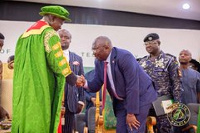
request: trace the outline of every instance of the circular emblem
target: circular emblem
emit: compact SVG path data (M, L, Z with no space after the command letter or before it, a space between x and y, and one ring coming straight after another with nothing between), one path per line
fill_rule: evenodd
M187 124L190 119L190 111L188 107L184 104L180 103L174 103L172 106L172 110L171 112L167 114L167 117L170 123L174 126L182 126L186 124Z
M150 42L153 38L152 37L148 37L148 39Z

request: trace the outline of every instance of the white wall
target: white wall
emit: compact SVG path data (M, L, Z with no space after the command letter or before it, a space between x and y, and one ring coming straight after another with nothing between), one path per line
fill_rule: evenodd
M72 43L70 49L83 57L84 66L93 66L94 57L92 55L91 47L92 43L96 37L101 35L108 36L111 40L114 46L129 50L131 52L138 57L142 57L147 55L143 43L143 39L148 33L155 32L160 35L161 45L161 49L165 52L167 52L177 56L182 49L187 49L191 51L194 59L200 60L200 30L194 30L174 29L170 29L148 28L133 27L111 26L92 25L74 24L64 24L62 28L66 28L71 32L72 36ZM6 62L9 56L14 54L15 47L17 39L23 32L33 24L33 22L6 21L0 21L0 32L4 34L6 38L4 47L0 54L0 60Z

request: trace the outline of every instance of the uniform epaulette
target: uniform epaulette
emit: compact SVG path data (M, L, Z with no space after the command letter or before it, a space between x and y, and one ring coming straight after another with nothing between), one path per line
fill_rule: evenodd
M172 55L173 54L166 53L166 56L171 57L176 59L176 56Z
M142 61L148 57L149 56L145 56L143 57L135 59L139 62Z
M139 62L142 58L137 58L135 59Z
M147 58L149 56L147 55L141 58L140 59L140 60L143 59Z

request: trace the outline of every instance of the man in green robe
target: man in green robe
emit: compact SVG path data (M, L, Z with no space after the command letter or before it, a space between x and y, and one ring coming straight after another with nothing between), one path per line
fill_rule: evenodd
M40 14L43 18L30 27L27 31L22 34L18 39L15 51L15 59L13 93L13 114L12 129L12 133L55 133L58 131L58 127L60 119L61 111L61 101L63 94L65 81L72 85L82 86L82 82L81 77L77 77L71 70L67 61L63 54L60 43L60 39L56 31L61 28L64 21L70 21L69 17L69 12L61 6L46 6L41 8Z

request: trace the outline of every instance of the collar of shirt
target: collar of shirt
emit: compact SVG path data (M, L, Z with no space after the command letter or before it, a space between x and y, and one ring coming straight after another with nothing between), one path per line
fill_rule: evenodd
M105 61L106 63L107 61L109 65L110 63L110 61L112 50Z
M67 49L68 50L63 50L64 55L66 58L68 62L69 60L69 50Z
M159 56L158 55L157 60L159 60L164 57L164 53L161 49ZM149 56L148 54L147 59L150 59L150 55Z

